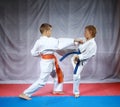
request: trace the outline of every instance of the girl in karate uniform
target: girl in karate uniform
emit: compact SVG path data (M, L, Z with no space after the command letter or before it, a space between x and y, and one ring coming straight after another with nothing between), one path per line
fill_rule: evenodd
M74 69L75 69L76 65L78 62L78 61L80 62L78 68L76 72L74 70L73 79L73 93L75 97L79 97L80 93L79 90L80 74L83 69L83 68L89 59L96 54L97 48L97 47L94 37L95 39L96 33L96 28L92 25L88 25L90 26L86 26L85 29L85 34L84 32L85 40L87 41L83 41L83 42L82 44L82 39L81 41L80 39L81 43L78 48L80 50L81 54L75 55L73 56L71 60L72 60L72 64Z

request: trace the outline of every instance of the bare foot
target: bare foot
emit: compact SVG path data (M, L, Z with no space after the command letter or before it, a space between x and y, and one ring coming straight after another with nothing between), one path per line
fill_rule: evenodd
M22 93L22 94L19 95L20 98L27 100L31 100L31 98L26 95Z
M52 94L56 94L61 95L65 93L62 91L53 91Z
M78 98L80 95L78 94L73 95L76 97L74 98Z

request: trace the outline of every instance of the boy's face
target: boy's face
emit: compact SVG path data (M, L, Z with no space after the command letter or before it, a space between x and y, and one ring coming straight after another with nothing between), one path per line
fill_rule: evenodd
M52 33L52 28L49 29L51 30L47 30L46 33L47 37L50 37Z
M89 30L87 29L85 29L84 35L86 39L88 39L92 38L92 36Z

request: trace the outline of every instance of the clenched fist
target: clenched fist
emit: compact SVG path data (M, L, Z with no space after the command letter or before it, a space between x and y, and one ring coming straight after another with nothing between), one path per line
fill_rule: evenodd
M83 44L84 43L83 40L79 39L75 39L74 42L76 42L80 44Z
M76 65L79 59L79 56L77 55L75 56L74 57L74 62Z

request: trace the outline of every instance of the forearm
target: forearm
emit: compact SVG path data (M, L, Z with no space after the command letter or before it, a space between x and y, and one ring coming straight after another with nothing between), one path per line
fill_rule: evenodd
M74 44L74 39L70 38L59 38L58 41L58 49L63 49Z

